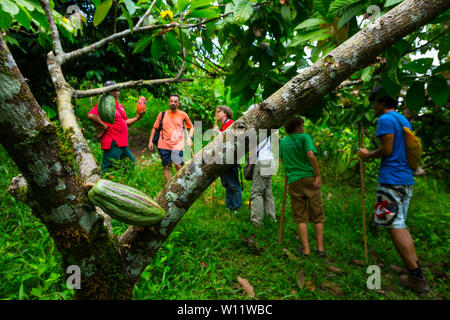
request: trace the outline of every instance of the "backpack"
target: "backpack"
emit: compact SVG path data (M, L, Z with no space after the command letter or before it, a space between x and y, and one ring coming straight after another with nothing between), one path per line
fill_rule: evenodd
M422 149L422 145L420 139L407 127L403 126L398 117L394 116L397 120L401 126L403 130L403 134L405 142L405 146L407 159L409 164L412 169L415 169L419 168L423 150Z
M163 110L161 117L159 128L155 130L155 132L152 141L155 145L157 145L160 138L160 135L162 130L163 124L163 120L165 113Z

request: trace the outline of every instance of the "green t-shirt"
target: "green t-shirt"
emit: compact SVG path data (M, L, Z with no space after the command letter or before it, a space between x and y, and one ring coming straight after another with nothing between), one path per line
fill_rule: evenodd
M291 134L283 138L280 143L280 155L282 159L288 179L288 184L289 184L303 178L315 176L314 171L307 157L307 152L310 151L317 153L317 151L310 135L305 133L294 133L296 134Z

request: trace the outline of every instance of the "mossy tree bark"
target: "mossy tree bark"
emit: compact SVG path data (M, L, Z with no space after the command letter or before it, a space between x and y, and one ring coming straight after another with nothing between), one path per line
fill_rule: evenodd
M403 37L427 23L450 7L450 0L406 0L376 21L373 30L364 29L309 68L305 70L226 130L238 140L229 137L221 142L222 135L207 146L179 171L157 196L156 200L166 211L166 217L157 225L145 228L131 226L117 242L104 225L103 219L88 202L83 184L98 168L92 164L91 156L86 157L89 151L80 146L86 145L78 127L67 126L74 118L71 102L74 92L66 83L57 57L49 54L48 65L58 96L58 108L64 132L50 122L35 100L4 42L0 39L0 141L23 174L26 181L13 183L11 189L31 207L34 213L46 226L63 256L65 265L77 264L81 269L82 287L76 291L77 298L100 299L130 298L133 286L149 262L191 205L228 165L214 163L208 164L203 161L204 156L223 160L226 154L235 153L249 143L243 137L252 130L278 128L293 115L302 113L315 101L335 88L351 74L369 64L388 47ZM88 173L82 174L75 169L75 160L79 168L85 167ZM64 121L64 116L68 117L68 122Z

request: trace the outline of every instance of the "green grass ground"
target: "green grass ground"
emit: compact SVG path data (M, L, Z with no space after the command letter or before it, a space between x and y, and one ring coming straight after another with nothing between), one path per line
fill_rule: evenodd
M243 195L245 204L236 216L229 212L224 204L225 194L218 178L215 185L212 211L208 200L201 196L188 211L142 275L134 290L134 299L249 299L236 278L246 278L254 289L256 299L448 299L449 255L449 194L444 188L444 183L431 178L416 179L416 185L408 216L408 225L416 245L417 251L432 291L420 296L401 288L396 274L390 268L391 264L403 266L386 231L375 229L370 220L374 201L376 184L369 178L366 192L369 259L369 265L379 264L381 271L381 290L369 290L366 286L367 277L366 266L359 265L364 258L361 205L361 194L357 176L348 184L327 179L326 172L334 170L329 166L322 171L325 178L322 190L326 215L325 242L328 258L322 259L315 256L300 257L296 251L299 242L288 199L282 246L277 241L279 225L266 220L264 228L256 229L250 223L248 205L250 182L246 181ZM45 228L31 213L29 208L11 197L7 191L10 181L18 172L4 150L0 147L0 193L0 275L0 299L70 299L74 293L64 284L64 272L59 263L61 258ZM118 181L136 187L150 195L155 195L164 184L161 164L144 152L135 168L127 175L117 176ZM280 212L283 190L283 177L280 171L272 180L278 216ZM128 226L113 220L114 231L120 233ZM310 231L310 246L316 247L312 227ZM101 157L98 144L92 143L95 155ZM245 241L252 236L255 242ZM204 192L209 197L210 187Z

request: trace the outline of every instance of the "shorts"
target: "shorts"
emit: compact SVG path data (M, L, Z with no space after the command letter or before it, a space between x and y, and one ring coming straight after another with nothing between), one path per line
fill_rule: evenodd
M378 184L376 196L376 201L374 213L374 222L377 226L395 229L406 228L406 221L409 204L413 191L413 185L400 185Z
M306 223L311 222L315 224L324 222L325 218L322 198L320 189L316 191L313 187L315 179L314 177L306 177L308 178L303 178L289 184L288 187L291 203L293 217L294 223Z
M168 165L173 162L174 164L183 165L184 165L183 158L183 151L176 150L158 149L161 157L163 167L164 166Z

